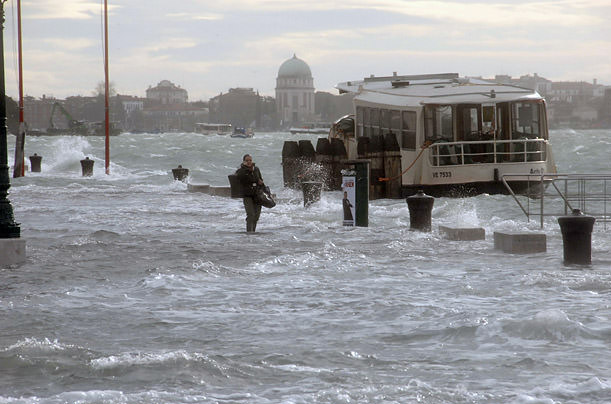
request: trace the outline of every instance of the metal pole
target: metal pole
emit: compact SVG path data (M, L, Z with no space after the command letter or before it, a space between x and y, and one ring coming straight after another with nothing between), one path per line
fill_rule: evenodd
M110 155L109 150L110 145L109 142L109 128L110 124L109 115L109 80L108 57L108 21L107 0L104 0L104 61L105 83L105 170L106 174L109 174Z
M3 32L4 28L4 3L8 0L0 0L0 238L20 238L20 227L14 220L13 209L7 197L10 186L8 160L7 129L5 77L4 60Z
M25 133L24 110L23 87L22 49L21 9L21 0L17 0L17 20L18 42L18 74L19 96L19 122L18 133L16 134L15 155L15 159L13 177L15 178L25 176L24 152L25 140L26 133Z

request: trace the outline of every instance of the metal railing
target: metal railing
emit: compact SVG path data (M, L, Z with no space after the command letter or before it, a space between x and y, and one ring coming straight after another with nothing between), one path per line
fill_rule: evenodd
M505 163L526 162L545 161L546 157L546 153L547 141L543 139L520 139L518 140L492 140L486 141L438 142L434 143L429 146L430 152L430 161L433 166L442 166L461 165L485 163Z
M579 209L585 214L595 217L597 223L602 223L606 231L607 223L611 222L611 174L507 174L502 176L501 180L528 219L532 216L540 216L541 229L543 226L545 216L562 216L570 214L573 209ZM514 181L527 182L526 191L520 194L525 198L525 203L522 203L512 188L510 183Z

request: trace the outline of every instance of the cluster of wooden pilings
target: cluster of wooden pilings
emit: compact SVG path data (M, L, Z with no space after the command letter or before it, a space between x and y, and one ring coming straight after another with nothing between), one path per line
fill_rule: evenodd
M402 197L401 190L401 157L400 148L395 135L391 133L384 135L375 135L371 137L360 137L357 141L357 154L359 159L366 159L371 161L370 166L370 200L386 198L395 199Z
M302 182L313 181L322 181L324 190L340 190L342 181L341 170L345 167L343 162L348 157L343 142L339 139L318 138L315 150L310 140L289 141L285 141L282 150L282 161L284 186L289 188L300 189Z
M315 149L309 140L285 141L282 150L282 162L284 186L289 188L300 189L303 181L322 181L324 190L340 190L342 182L341 170L347 167L345 162L348 158L345 146L342 140L338 138L318 138ZM390 133L384 135L375 135L371 137L359 137L357 144L357 159L370 160L370 180L369 199L394 198L401 198L401 157L399 145L394 134Z

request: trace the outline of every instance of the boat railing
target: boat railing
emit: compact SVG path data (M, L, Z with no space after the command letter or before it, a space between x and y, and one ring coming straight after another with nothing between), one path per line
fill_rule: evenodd
M540 225L542 229L545 217L556 217L570 214L574 209L578 209L585 214L595 217L597 223L602 223L605 231L607 227L607 223L611 222L611 173L609 174L507 174L501 176L501 181L529 220L533 216L540 218ZM511 187L512 181L527 181L527 190L518 196Z
M433 166L443 166L477 164L486 163L508 163L545 161L547 152L547 140L538 139L497 140L452 142L438 141L429 146L429 157L430 161Z

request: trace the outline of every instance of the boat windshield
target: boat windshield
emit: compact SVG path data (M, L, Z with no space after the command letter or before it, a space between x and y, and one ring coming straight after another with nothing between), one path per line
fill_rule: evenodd
M543 131L541 127L542 117L542 110L540 102L515 102L512 106L512 139L529 138L542 138L541 134Z

